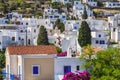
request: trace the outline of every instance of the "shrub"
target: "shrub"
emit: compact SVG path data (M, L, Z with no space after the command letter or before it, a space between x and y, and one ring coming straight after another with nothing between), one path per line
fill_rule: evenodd
M64 53L58 53L57 56L60 57L67 56L67 52L62 52Z
M61 80L90 80L90 76L89 72L85 71L83 72L75 72L77 73L70 72L64 75L63 79Z

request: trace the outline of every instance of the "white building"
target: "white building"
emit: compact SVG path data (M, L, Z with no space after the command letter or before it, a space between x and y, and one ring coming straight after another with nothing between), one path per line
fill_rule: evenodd
M88 19L86 20L88 24L92 31L93 30L104 30L102 31L106 30L109 30L108 22L104 20ZM80 27L82 20L67 20L64 22L65 26L65 30L70 31L78 31Z
M102 48L105 49L107 48L107 44L109 37L108 32L109 34L109 29L108 22L103 20L96 20L88 19L86 20L88 24L91 29L92 42L92 46L97 46ZM72 33L77 32L78 32L79 29L82 21L80 20L66 20L65 23L65 30ZM66 41L62 44L66 44L66 47L65 49L65 46L63 46L63 50L66 49L67 48L67 49L71 48L67 45L70 45L72 42L74 45L75 39L74 41L75 38L71 37L70 39L71 34L70 34L66 36L69 36L69 39L66 38ZM78 34L73 35L76 36L76 40L77 42L77 36ZM76 47L79 47L79 51L81 48L78 46ZM79 45L78 42L77 45ZM75 47L72 45L71 45L71 46ZM69 50L66 51L69 52Z
M120 2L106 2L104 3L105 7L112 8L120 8Z
M83 2L84 3L85 3L93 7L97 7L97 2L94 1L96 0L82 0Z
M83 60L78 59L80 58L72 57L56 57L54 60L54 67L55 71L54 69L55 76L55 80L62 80L64 74L68 72L82 71L81 72L85 69L82 68Z
M120 14L116 14L116 15L108 17L108 20L111 33L111 40L116 42L120 42Z
M107 31L99 31L95 30L97 31L92 31L91 34L92 38L91 42L92 40L92 46L102 47L100 48L104 49L107 49L108 45L109 36L109 32Z
M65 30L68 31L75 31L79 29L80 28L81 20L66 20L65 23Z
M8 24L8 19L2 18L0 18L0 24Z
M86 6L81 3L81 1L74 1L73 10L73 15L78 18L81 19L83 18L81 17L84 12L85 7L86 7L86 11L87 11L88 18L93 18L94 16L93 12L86 4Z
M61 13L61 15L58 10L59 9L53 9L49 8L51 9L44 9L44 13L43 18L45 19L49 19L53 25L54 23L55 25L55 21L58 19L60 19L62 22L66 20L67 17L65 13Z
M60 2L64 4L68 3L72 3L73 0L52 0L52 2Z
M8 25L5 24L4 25L0 25L0 50L4 50L7 46L12 45L17 45L18 43L18 30L16 25L8 24L10 25L6 24Z
M10 12L12 13L8 13L7 17L8 19L17 18L22 18L23 17L22 14L20 14L16 12Z

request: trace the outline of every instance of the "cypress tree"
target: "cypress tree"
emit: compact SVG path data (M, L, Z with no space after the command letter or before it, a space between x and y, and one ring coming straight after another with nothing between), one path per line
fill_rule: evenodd
M79 29L78 42L81 47L83 47L91 44L91 31L89 27L89 26L86 21L82 21L80 29Z
M84 13L82 15L82 19L87 19L88 17L86 9L86 6L84 9Z
M39 32L37 42L38 45L49 45L47 32L45 27L43 26L41 26Z

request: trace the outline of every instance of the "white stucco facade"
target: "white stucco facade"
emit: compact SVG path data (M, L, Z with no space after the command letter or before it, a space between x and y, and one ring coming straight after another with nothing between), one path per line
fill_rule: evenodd
M83 65L83 60L78 59L80 58L69 57L71 58L65 57L56 57L54 60L54 68L55 80L61 80L61 78L62 78L64 74L64 70L65 68L63 67L68 66L72 67L71 68L71 72L79 71L83 71L84 70L83 67L82 63ZM77 70L77 66L79 66L79 70Z

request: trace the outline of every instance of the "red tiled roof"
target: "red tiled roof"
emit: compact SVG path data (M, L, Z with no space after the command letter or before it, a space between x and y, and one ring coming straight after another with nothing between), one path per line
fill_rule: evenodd
M10 46L7 48L10 55L20 55L33 54L57 54L56 47L52 45L42 45L40 46Z

